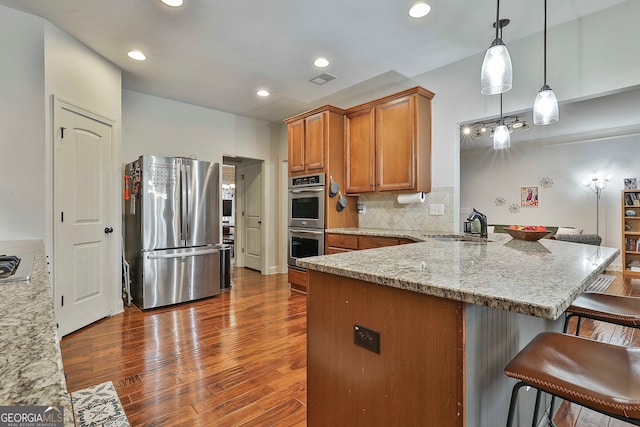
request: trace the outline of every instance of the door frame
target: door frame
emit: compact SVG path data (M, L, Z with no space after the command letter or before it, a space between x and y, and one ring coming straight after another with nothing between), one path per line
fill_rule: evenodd
M48 174L50 185L48 189L51 195L49 200L51 228L50 237L50 249L51 259L49 266L51 285L54 301L54 309L57 320L59 313L59 306L57 302L58 288L55 281L56 251L56 236L58 229L56 210L57 205L55 175L54 169L56 163L54 146L60 137L59 129L60 129L61 112L63 108L111 127L112 134L110 175L107 179L114 190L111 195L111 200L107 201L107 206L112 207L108 211L108 219L114 230L112 236L117 238L108 239L106 245L108 249L105 270L109 276L105 279L107 286L106 290L109 303L109 317L122 311L124 307L122 297L122 273L121 254L122 238L121 215L122 209L120 177L121 173L119 143L120 128L117 120L108 116L53 94L51 98L51 144L47 149L50 158L47 163L51 166Z
M249 165L260 164L260 173L262 185L262 191L264 195L266 189L265 176L265 161L262 159L243 157L243 160L247 160L251 162L241 162L236 165L235 174L236 172L236 207L239 211L240 215L236 214L236 222L235 235L236 250L235 254L237 258L236 267L245 267L244 229L245 225L245 217L244 215L246 203L246 186L243 177L245 174L245 166ZM260 215L262 219L262 226L260 227L261 241L261 274L267 274L267 260L265 234L265 229L269 219L265 217L267 210L265 207L267 200L263 198Z

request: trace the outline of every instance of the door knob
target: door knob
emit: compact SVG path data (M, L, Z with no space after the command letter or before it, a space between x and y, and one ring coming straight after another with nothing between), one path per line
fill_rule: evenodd
M113 228L111 227L106 227L104 230L105 234L109 234L113 232Z
M258 220L258 224L262 224L262 221L260 220Z

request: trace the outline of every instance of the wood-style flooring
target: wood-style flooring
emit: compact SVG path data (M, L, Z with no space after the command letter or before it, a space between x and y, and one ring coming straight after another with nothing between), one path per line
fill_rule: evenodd
M306 295L290 291L286 275L263 276L249 269L234 269L232 289L206 300L143 312L134 306L126 308L125 312L98 322L63 338L61 347L68 388L73 391L106 381L113 381L132 426L306 426ZM554 421L560 427L604 426L617 427L630 425L563 402ZM584 320L581 335L619 344L640 346L640 336L635 330ZM606 292L640 297L640 279L630 280L618 276Z
M134 306L125 309L124 313L100 321L63 338L60 344L69 392L107 381L113 382L132 426L306 426L306 296L289 290L286 274L265 276L247 269L235 269L232 288L215 297L191 303L153 310L143 311Z

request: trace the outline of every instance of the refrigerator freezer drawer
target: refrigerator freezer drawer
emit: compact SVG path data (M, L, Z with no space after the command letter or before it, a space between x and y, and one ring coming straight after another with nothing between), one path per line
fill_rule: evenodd
M220 256L219 249L211 247L189 248L143 252L142 259L143 268L141 289L132 290L134 302L142 309L154 308L209 297L220 293Z

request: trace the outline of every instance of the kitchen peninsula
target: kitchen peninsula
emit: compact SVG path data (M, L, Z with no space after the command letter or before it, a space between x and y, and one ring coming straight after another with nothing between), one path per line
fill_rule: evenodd
M0 284L3 296L0 300L0 395L0 406L62 406L64 410L64 426L74 426L70 398L66 386L57 334L57 327L54 315L52 294L42 240L27 240L25 241L0 241L0 253L11 255L34 255L30 281L13 281Z
M544 330L561 330L563 312L578 294L587 288L620 253L617 249L543 239L538 242L517 241L504 234L490 234L487 242L454 235L433 235L417 232L399 232L398 237L415 239L417 243L301 259L298 264L308 269L308 425L381 425L496 426L505 423L512 381L504 376L503 369L510 359L538 333ZM338 233L393 235L369 230L342 229L329 231ZM523 405L530 405L530 399L524 398Z

